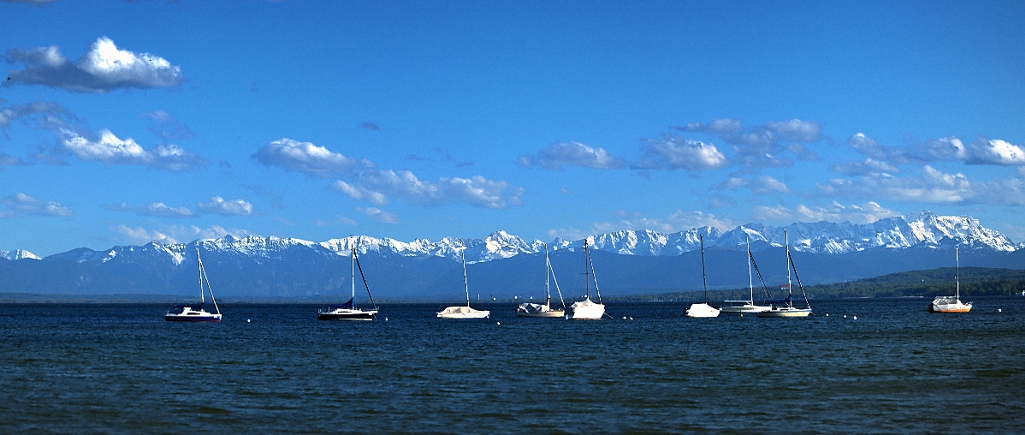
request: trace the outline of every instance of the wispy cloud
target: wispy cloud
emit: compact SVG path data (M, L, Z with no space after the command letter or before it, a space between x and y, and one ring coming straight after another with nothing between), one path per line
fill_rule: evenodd
M377 123L371 122L364 122L359 125L359 129L360 128L372 131L380 131L380 127Z
M0 217L26 216L27 215L59 217L71 216L73 213L69 208L56 202L45 202L31 197L23 193L19 192L17 194L0 199L0 203L7 207L7 210L0 210Z
M567 166L574 166L598 169L614 169L624 167L625 163L622 159L616 158L603 148L595 147L573 141L571 142L560 142L554 143L532 155L522 155L517 159L517 164L525 168L536 166L546 169L559 170Z
M781 205L775 206L755 206L751 211L752 218L760 222L786 225L796 222L816 222L820 221L839 222L849 222L857 224L863 224L872 223L884 218L900 216L898 212L883 207L876 202L870 201L860 205L856 204L844 205L835 201L826 207L800 204L792 209Z
M631 212L620 210L615 212L614 219L587 224L581 228L576 227L551 229L547 232L549 237L559 237L565 239L574 240L601 233L629 230L637 231L650 230L665 233L673 233L708 226L724 230L737 226L731 222L711 214L698 211L685 211L677 209L665 217L650 217L637 212Z
M396 215L392 213L381 210L375 207L368 207L366 208L356 208L357 211L368 216L372 219L378 222L393 224L401 223L401 219Z
M40 6L57 1L55 0L4 0L4 2L11 3L22 3Z
M0 129L5 133L15 120L25 125L42 129L56 133L63 129L72 129L73 125L79 124L81 121L65 108L55 102L38 101L30 103L13 105L0 109Z
M151 120L151 126L147 128L163 141L188 139L194 136L193 132L186 126L182 124L176 119L164 111L159 110L152 112L143 114L139 117Z
M159 229L148 229L141 227L132 227L122 224L111 225L110 230L126 241L133 244L142 244L152 242L167 244L172 243L183 243L198 239L207 239L218 238L230 235L237 237L245 237L253 234L245 229L227 229L216 225L206 228L201 228L197 226L166 226Z
M835 178L816 186L821 194L836 197L854 197L938 204L979 204L1002 205L1025 205L1025 180L1016 177L986 181L972 181L964 173L945 173L926 164L922 169L901 177L885 174L874 174L846 179Z
M912 164L916 165L944 161L960 161L966 164L975 165L1025 166L1025 148L1000 139L979 138L967 144L961 139L956 137L947 137L901 146L886 146L862 133L856 133L847 141L852 149L874 161L889 165ZM841 172L848 167L849 163L843 163L833 169Z
M171 65L166 59L147 53L136 53L118 48L111 39L104 36L97 39L92 45L89 52L74 63L65 58L57 46L41 47L27 50L15 49L9 51L8 56L13 63L20 63L24 65L24 69L10 71L3 86L11 86L17 84L42 85L66 90L72 92L103 93L118 89L136 88L141 89L176 86L184 81L180 67Z
M706 124L698 122L689 123L682 127L674 127L679 131L703 133L718 137L730 144L757 145L766 145L781 144L789 142L815 142L823 139L821 125L815 122L796 119L780 122L769 122L764 125L749 127L745 127L742 120L725 118L712 121Z
M31 158L58 164L64 164L62 157L69 154L86 161L97 161L109 164L137 165L172 171L184 171L206 166L209 162L175 144L165 143L147 150L132 138L120 138L109 130L103 129L94 135L85 123L61 105L51 102L39 101L31 103L11 106L0 109L0 130L6 135L7 130L15 121L32 128L40 128L53 134L57 139L57 149L44 150ZM175 125L175 121L163 112L155 112L146 116L160 123ZM164 134L165 139L172 134Z
M3 171L5 166L24 166L29 164L21 158L18 157L14 157L0 151L0 171Z
M690 123L674 129L684 132L708 134L719 138L733 146L733 154L731 163L751 168L784 167L793 165L792 157L805 160L816 160L819 156L806 148L805 144L821 141L823 138L821 125L816 122L797 119L779 122L769 122L760 126L744 127L742 119L717 119L707 123Z
M355 199L368 201L376 205L386 204L391 197L403 198L411 204L425 207L445 205L454 202L461 202L478 207L502 209L512 205L520 205L524 190L503 181L491 180L481 176L441 178L436 182L424 181L408 170L381 170L371 161L354 159L308 142L300 142L289 139L282 139L265 145L252 156L266 166L274 166L316 177L336 176L343 179L332 183L329 188Z
M249 216L253 214L254 209L252 204L242 199L226 200L219 196L215 196L208 202L204 203L200 203L196 206L201 212L228 216Z
M865 176L883 174L893 174L901 172L897 167L884 161L881 161L868 157L862 161L856 161L842 162L834 164L832 168L833 171L853 176Z
M731 177L710 187L710 190L717 191L725 190L734 191L742 188L750 190L754 194L758 195L775 194L786 194L792 192L786 184L770 176L762 176L756 179L749 179L737 177Z
M143 206L131 206L123 202L120 204L108 204L103 207L109 210L134 213L141 216L156 217L179 218L189 218L198 217L195 213L186 207L170 207L163 203L159 202Z

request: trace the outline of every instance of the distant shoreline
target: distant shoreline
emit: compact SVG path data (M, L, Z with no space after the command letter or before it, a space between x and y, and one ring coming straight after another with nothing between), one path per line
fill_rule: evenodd
M164 304L198 302L185 296L173 295L128 294L86 295L9 293L0 293L0 304ZM317 305L337 303L337 299L273 298L218 298L218 305L247 304L276 304ZM672 304L678 303L683 304L692 302L701 298L701 292L695 292L693 300L684 298L672 297L660 298L655 295L640 297L615 297L605 298L605 304L628 303ZM868 300L872 301L893 300L926 299L926 296L880 296L878 297L835 297L809 298L811 302L822 301L847 301ZM378 300L378 305L420 305L460 303L465 301L440 300ZM473 305L511 305L531 301L522 299L518 300L472 301ZM1022 296L1014 295L979 295L965 299L978 300L1016 298ZM712 299L713 305L722 299Z

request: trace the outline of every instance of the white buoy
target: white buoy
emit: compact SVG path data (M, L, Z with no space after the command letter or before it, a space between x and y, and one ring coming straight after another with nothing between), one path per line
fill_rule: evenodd
M829 314L827 313L824 315L827 317L829 317Z
M387 321L388 321L388 319L386 316L384 320Z
M846 319L847 317L847 315L842 316Z
M631 317L628 319L632 321L634 319Z
M251 322L251 319L247 319L247 323Z
M501 323L500 322L496 322L497 325L501 325Z
M853 316L853 320L857 320L857 316L855 316L857 315Z
M1001 311L1003 310L998 308L998 313L1003 312Z

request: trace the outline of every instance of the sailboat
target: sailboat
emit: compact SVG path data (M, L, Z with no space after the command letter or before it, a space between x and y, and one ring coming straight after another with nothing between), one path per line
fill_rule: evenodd
M933 301L928 308L928 312L943 313L966 313L970 311L972 307L972 302L964 303L959 300L959 260L958 247L955 247L955 258L956 262L955 277L955 296L937 296Z
M703 235L699 234L700 248L701 251L702 275L704 294L704 303L698 303L692 304L688 310L686 310L686 316L694 318L711 318L718 317L720 310L708 304L707 289L707 281L706 276L703 243Z
M754 260L750 247L750 240L748 236L747 241L747 248L749 280L749 289L750 295L748 300L725 300L721 311L727 313L756 313L769 310L773 307L769 305L755 305L753 297L753 281L752 268L757 269ZM760 272L757 273L762 284L763 289L769 297L768 299L771 300L771 296L765 288L764 281L762 280Z
M491 312L487 310L478 310L471 307L469 298L465 258L465 253L461 253L463 270L464 285L464 289L466 297L466 306L449 306L442 311L436 313L438 318L451 319L477 319L488 318Z
M545 246L546 259L545 274L545 304L523 303L519 304L516 310L516 316L521 317L552 318L564 317L566 306L560 289L549 259L547 243ZM557 308L553 309L551 306L550 283L550 278L555 281L555 285L562 303L562 308Z
M601 301L601 298L589 253L588 246L588 239L585 238L584 242L585 260L585 296L584 300L574 302L569 308L570 312L566 316L567 319L576 320L597 320L601 319L605 312L605 307ZM589 296L589 280L594 279L594 285L598 299L597 303L591 300Z
M205 268L200 257L199 247L197 242L196 247L199 276L200 292L201 300L199 304L178 304L172 307L165 313L165 321L204 322L220 322L222 317L213 294L209 281L205 272ZM203 309L205 302L204 292L209 291L212 302L214 306L215 312L211 313Z
M774 301L771 307L768 311L758 312L757 317L807 317L813 312L803 287L797 274L796 268L793 264L792 257L789 248L787 232L784 229L785 243L785 248L787 260L787 274L788 280L787 284L781 285L786 290L788 294L787 298L779 303ZM796 278L802 293L806 307L804 308L798 308L793 305L791 274L791 269Z
M378 309L370 291L356 253L356 248L353 244L350 251L351 274L350 278L351 284L351 296L350 300L341 305L331 306L326 309L322 309L318 311L318 320L372 320L378 315ZM365 310L357 307L355 300L355 282L354 278L357 267L358 267L370 301L374 308Z

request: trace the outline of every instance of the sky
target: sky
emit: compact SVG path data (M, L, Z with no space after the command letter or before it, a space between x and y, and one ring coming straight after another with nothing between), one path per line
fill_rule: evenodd
M357 234L398 239L483 238L499 229L530 240L573 239L618 230L681 231L706 225L725 230L750 222L774 225L820 221L864 223L928 210L940 215L970 215L1017 242L1025 241L1025 23L1025 3L1018 1L772 1L670 2L552 1L146 1L0 1L0 199L0 250L24 249L42 257L82 247L100 250L115 246L183 242L226 235L292 237L318 242Z

